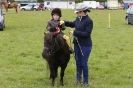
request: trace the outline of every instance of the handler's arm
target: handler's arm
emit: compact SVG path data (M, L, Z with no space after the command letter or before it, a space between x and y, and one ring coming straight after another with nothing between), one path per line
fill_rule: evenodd
M65 26L73 28L75 27L75 21L71 22L69 21L65 21Z
M93 22L91 20L87 22L85 26L85 31L83 32L75 30L73 34L75 35L73 36L79 37L88 38L90 35L92 31L93 27Z

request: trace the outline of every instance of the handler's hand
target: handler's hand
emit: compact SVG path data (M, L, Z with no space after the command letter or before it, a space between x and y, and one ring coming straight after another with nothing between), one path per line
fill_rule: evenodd
M65 23L62 19L60 22L60 26L61 25Z
M72 28L70 31L70 34L73 34L74 30Z

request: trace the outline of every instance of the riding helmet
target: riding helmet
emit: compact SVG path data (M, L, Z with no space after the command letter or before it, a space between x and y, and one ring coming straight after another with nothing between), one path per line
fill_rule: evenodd
M61 17L62 16L61 9L57 8L54 8L51 13L52 17L55 13L56 14Z

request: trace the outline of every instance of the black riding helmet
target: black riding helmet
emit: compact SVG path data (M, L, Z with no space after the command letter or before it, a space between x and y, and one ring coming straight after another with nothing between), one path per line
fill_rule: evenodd
M62 9L56 8L52 10L51 15L54 16L52 15L56 14L61 17L62 15L61 10Z

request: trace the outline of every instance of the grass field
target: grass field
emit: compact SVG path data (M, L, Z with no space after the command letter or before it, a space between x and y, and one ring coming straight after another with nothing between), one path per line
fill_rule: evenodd
M50 18L50 11L36 12L29 11L21 12L16 15L14 11L10 10L6 15L6 27L4 31L0 31L0 88L52 88L50 84L49 76L49 72L46 67L46 62L42 59L41 54L43 47L43 33L45 29L47 22ZM99 11L94 9L90 14L90 15L94 22L94 27L92 35L93 43L93 49L89 61L90 84L90 88L133 88L133 40L132 42L133 34L133 26L126 24L124 19L125 15L125 11L121 10L110 10L111 16L111 29L108 29L108 12L110 11L104 10ZM79 84L78 87L75 83L75 62L73 56L71 56L71 59L66 70L64 79L65 85L63 88L82 88ZM75 14L70 10L64 10L62 19L67 20L71 20L75 19ZM59 84L59 78L57 78L56 83L54 88L61 88ZM65 32L67 34L70 28L67 28Z

